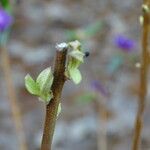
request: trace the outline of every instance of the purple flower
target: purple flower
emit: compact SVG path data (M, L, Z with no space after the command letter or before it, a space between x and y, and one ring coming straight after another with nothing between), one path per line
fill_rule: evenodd
M119 48L126 52L131 52L135 47L135 41L131 39L129 39L129 38L122 35L120 35L116 37L114 43L115 41L115 45Z
M91 85L92 89L102 94L102 95L107 97L108 95L109 97L109 93L107 88L102 85L99 81L95 80L91 82Z
M0 32L2 32L7 29L11 26L13 22L13 18L12 17L8 12L1 8L0 9Z

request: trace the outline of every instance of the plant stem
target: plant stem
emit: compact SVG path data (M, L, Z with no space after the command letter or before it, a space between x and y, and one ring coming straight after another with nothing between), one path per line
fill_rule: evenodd
M15 125L16 129L16 133L17 133L20 146L18 149L23 150L27 150L27 148L25 136L23 128L22 120L21 115L22 117L21 112L21 110L20 110L16 94L14 85L13 84L11 73L10 63L9 58L9 54L8 56L7 50L6 48L1 46L0 48L2 55L3 62L2 65L5 78L6 82L7 89L10 102L11 109L12 113L12 115Z
M53 96L54 96L53 98L50 102L46 107L46 113L44 129L43 134L42 142L41 146L41 150L51 150L52 141L55 127L57 117L57 113L59 102L60 104L60 99L63 87L64 84L66 79L64 74L65 72L66 57L67 53L67 48L63 48L62 50L57 50L55 63L54 70L54 79L52 87Z
M138 110L136 119L135 124L134 137L133 141L133 145L132 150L138 150L140 149L141 135L142 128L143 124L143 118L145 106L147 90L147 82L148 70L149 62L148 64L149 55L148 48L149 30L150 16L148 12L144 11L143 12L143 16L144 20L143 24L142 41L142 53L141 64L140 81L140 90L139 95ZM150 9L150 0L145 0L144 3L144 5L148 6Z

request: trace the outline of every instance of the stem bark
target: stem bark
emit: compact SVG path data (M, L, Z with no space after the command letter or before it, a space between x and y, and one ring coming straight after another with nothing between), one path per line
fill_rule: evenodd
M61 50L57 50L55 63L54 70L54 79L52 87L53 96L54 96L52 100L50 102L46 107L46 113L44 129L43 134L41 146L41 150L51 150L52 145L52 141L55 127L57 117L57 113L59 102L60 104L60 99L63 87L64 84L66 79L64 74L65 72L66 57L67 53L67 49L65 48Z
M143 125L143 118L145 106L147 90L147 78L148 74L149 60L148 43L149 39L149 30L150 16L150 12L143 11L143 16L144 20L143 24L142 41L142 52L141 63L140 80L140 90L139 94L138 109L135 123L134 136L133 141L133 145L132 150L139 150L140 148L141 137L141 133ZM150 8L150 0L146 0L142 3Z

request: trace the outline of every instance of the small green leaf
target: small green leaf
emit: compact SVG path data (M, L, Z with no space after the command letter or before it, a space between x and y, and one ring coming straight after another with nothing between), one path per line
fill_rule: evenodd
M46 103L47 105L53 97L53 94L51 90L50 92L46 93L41 93L39 96L39 100Z
M61 103L59 103L57 113L57 118L61 112Z
M79 70L75 68L70 68L69 71L70 78L72 79L75 84L79 84L81 82L82 78L81 74Z
M37 84L36 83L29 74L27 76L26 74L25 81L25 86L29 93L33 94L34 95L38 95L39 93L39 88Z
M48 93L50 90L51 86L53 82L53 75L51 69L52 68L48 68L44 70L39 74L39 76L37 78L36 82L39 86L40 87L40 91L42 94L44 90L45 93Z
M79 61L74 58L70 58L69 61L66 72L65 73L66 77L71 79L70 72L69 74L70 71L69 70L77 69L80 65L81 63L81 61Z
M78 50L74 50L70 52L69 55L78 60L82 62L83 64L83 59L85 54Z
M73 58L70 58L68 66L69 70L71 68L78 68L80 65L81 63L82 62Z

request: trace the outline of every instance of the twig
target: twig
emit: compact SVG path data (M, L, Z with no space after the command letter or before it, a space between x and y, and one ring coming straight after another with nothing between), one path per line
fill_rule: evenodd
M52 87L53 96L54 96L52 100L50 102L46 107L46 113L44 129L43 134L42 142L41 146L41 150L51 150L52 141L55 127L56 120L57 118L57 114L58 106L60 102L60 98L63 87L64 84L66 79L65 78L64 71L65 73L66 56L67 52L67 48L63 48L62 50L57 50L56 58L55 62L54 73L54 79Z
M150 15L149 10L147 11L143 9L143 18L144 20L143 25L142 42L142 53L141 64L140 81L140 90L139 95L138 110L135 125L134 137L133 141L133 145L132 150L139 150L140 148L141 132L143 124L143 118L145 106L147 90L147 84L148 68L149 64L148 61L149 57L148 47L149 31ZM150 0L145 0L143 6L148 6L146 7L150 8Z
M15 124L16 130L16 131L18 138L20 146L19 149L22 150L27 150L26 140L25 139L25 135L23 130L23 126L21 116L22 116L21 113L17 99L16 93L15 90L12 79L11 72L9 57L8 52L7 54L7 50L6 48L1 46L0 48L2 55L3 62L2 65L5 78L6 82L6 84L8 92L12 114L13 119Z

